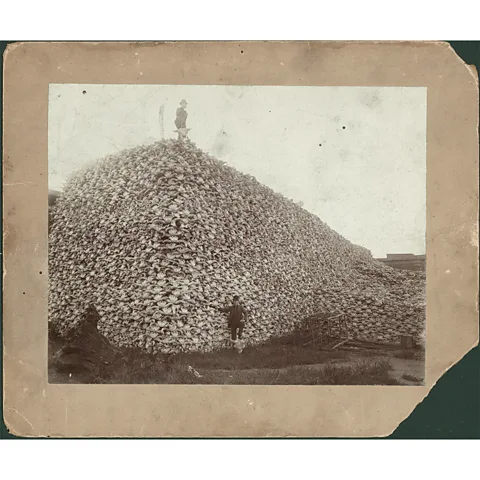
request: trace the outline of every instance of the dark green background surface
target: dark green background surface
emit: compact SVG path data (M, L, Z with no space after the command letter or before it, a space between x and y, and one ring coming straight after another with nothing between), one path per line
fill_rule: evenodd
M480 348L476 347L463 358L457 365L453 367L441 378L422 403L418 405L412 413L396 430L389 438L402 439L480 439ZM457 53L467 64L474 65L480 73L480 41L449 41ZM7 439L19 438L9 433L4 422L2 412L2 421L0 427L0 438ZM0 46L2 56L8 42L1 41ZM3 386L3 367L0 371L0 378ZM0 82L1 88L3 79L3 61ZM0 331L2 330L0 309ZM3 343L1 356L3 362ZM3 404L3 388L2 390L2 406ZM0 277L0 283L4 280Z

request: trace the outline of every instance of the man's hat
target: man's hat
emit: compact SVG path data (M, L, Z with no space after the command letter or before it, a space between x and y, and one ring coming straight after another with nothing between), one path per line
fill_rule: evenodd
M185 99L182 99L180 103L181 104L185 103L186 105L187 103Z

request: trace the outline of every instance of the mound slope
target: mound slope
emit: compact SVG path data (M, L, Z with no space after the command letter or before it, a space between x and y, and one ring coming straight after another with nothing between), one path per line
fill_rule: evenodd
M247 337L253 344L289 332L306 316L318 311L346 313L352 336L396 342L401 334L421 336L424 329L425 304L424 299L425 277L423 273L395 270L374 260L367 250L352 244L316 217L293 202L259 183L255 178L241 173L204 153L193 144L169 140L123 151L100 161L74 176L53 208L53 221L49 237L49 318L63 336L77 324L88 304L93 303L100 314L99 330L117 346L137 346L149 351L169 352L195 350L211 350L221 345L227 336L225 315L217 311L236 294L240 295L250 314Z

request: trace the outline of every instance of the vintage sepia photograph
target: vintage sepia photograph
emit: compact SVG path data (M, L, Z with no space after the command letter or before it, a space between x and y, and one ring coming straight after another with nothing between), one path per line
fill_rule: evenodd
M379 87L198 85L49 84L48 113L48 381L57 384L365 385L424 386L425 376L426 282L426 87Z

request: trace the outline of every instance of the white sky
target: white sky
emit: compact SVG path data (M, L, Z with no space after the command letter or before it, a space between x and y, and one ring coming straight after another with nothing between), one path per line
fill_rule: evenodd
M49 111L49 188L61 190L68 175L86 164L126 148L157 140L160 136L159 107L164 104L164 129L166 137L175 137L175 111L182 97L188 101L190 137L199 147L288 197L299 202L346 238L371 250L374 256L383 256L387 253L425 253L426 197L426 87L308 87L137 85L105 85L51 84L50 88Z

